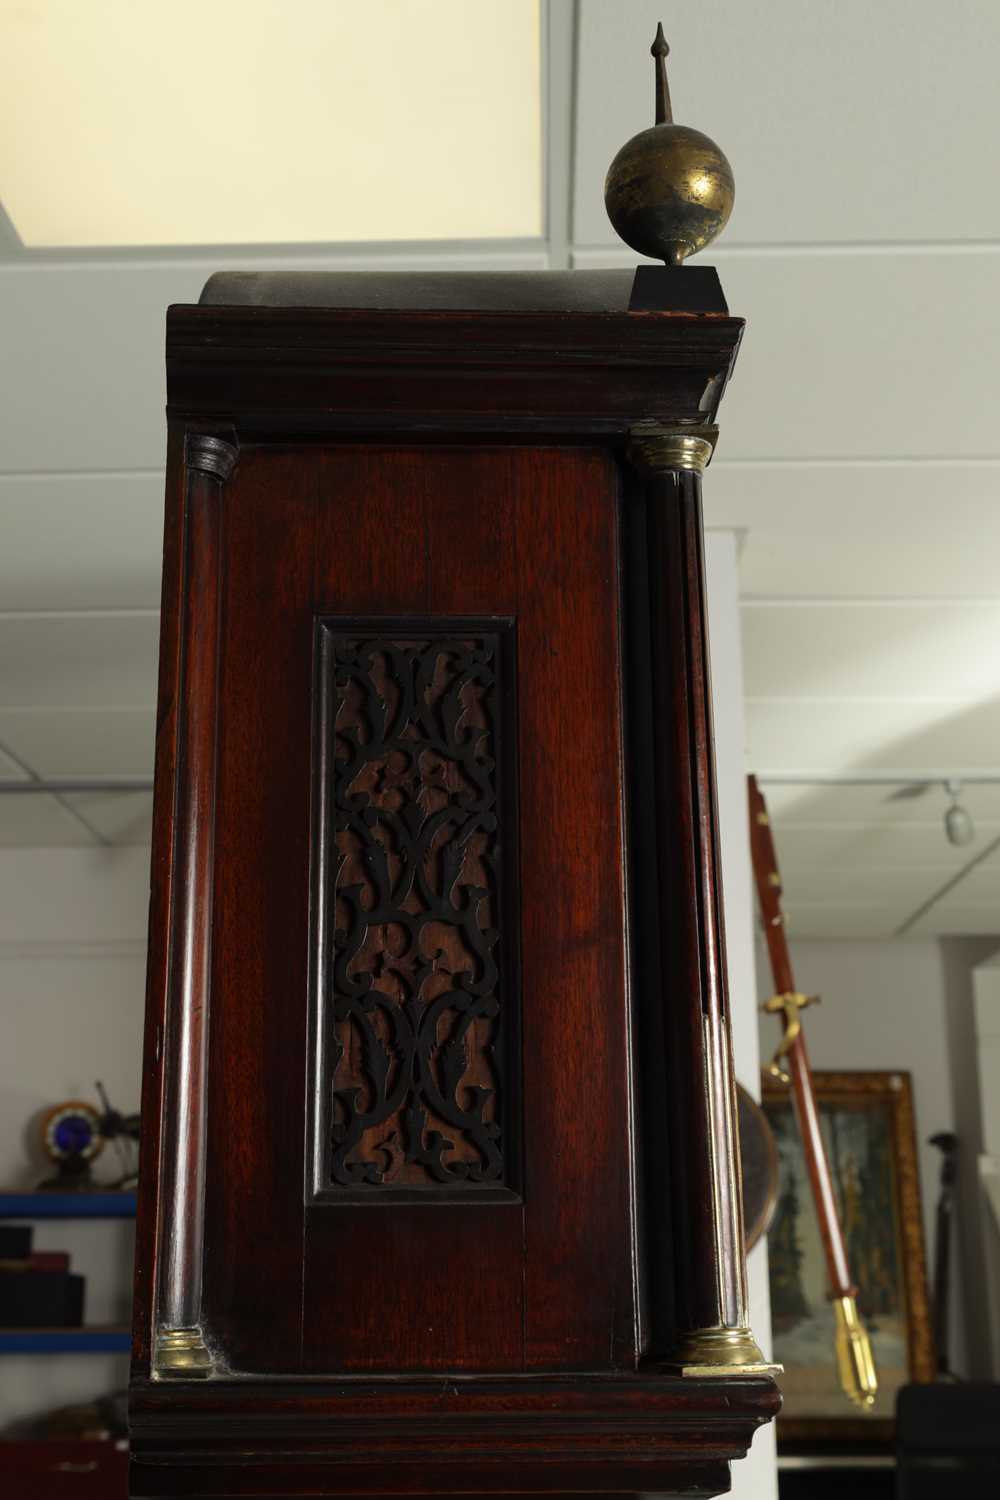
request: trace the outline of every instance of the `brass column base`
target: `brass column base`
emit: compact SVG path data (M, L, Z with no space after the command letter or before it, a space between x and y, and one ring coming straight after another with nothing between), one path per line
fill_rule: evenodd
M192 1379L206 1378L214 1373L214 1364L199 1326L169 1329L161 1329L157 1334L153 1363L153 1379Z
M678 1336L673 1355L667 1363L684 1378L731 1378L741 1376L773 1376L782 1372L783 1365L767 1362L748 1328L719 1327L688 1331Z

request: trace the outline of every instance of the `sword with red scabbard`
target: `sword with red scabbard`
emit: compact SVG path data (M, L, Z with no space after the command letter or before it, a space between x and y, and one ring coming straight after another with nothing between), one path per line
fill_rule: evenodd
M830 1295L836 1319L836 1360L840 1382L848 1398L865 1410L873 1404L877 1390L877 1378L868 1333L857 1309L857 1288L852 1279L824 1144L801 1019L801 1010L819 997L802 995L795 984L781 904L782 889L767 807L754 776L748 776L751 848L755 882L776 993L761 1008L777 1015L783 1026L782 1038L769 1069L772 1076L791 1086L794 1111L800 1135L824 1251Z

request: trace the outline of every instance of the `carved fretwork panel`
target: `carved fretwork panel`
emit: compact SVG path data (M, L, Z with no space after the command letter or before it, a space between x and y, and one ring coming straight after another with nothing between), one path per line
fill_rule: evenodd
M318 767L321 780L318 891L322 911L317 968L316 1193L324 1197L508 1191L516 1185L512 1080L507 1062L516 1025L516 953L506 884L515 841L507 757L513 741L510 700L510 627L502 622L382 623L366 631L355 623L324 621L321 627Z

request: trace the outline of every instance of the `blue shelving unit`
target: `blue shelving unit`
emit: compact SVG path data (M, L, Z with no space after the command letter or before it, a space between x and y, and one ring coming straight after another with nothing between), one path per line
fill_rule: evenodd
M127 1328L84 1328L0 1329L0 1354L29 1353L85 1353L128 1352L131 1346L131 1335Z
M30 1192L0 1191L0 1219L42 1219L125 1218L134 1217L136 1212L136 1194L132 1192L85 1192L63 1193L43 1191Z
M135 1217L137 1195L133 1192L58 1193L54 1191L0 1191L0 1219L122 1219ZM80 1328L0 1329L0 1354L91 1353L128 1352L131 1345L130 1330L125 1327L84 1327Z

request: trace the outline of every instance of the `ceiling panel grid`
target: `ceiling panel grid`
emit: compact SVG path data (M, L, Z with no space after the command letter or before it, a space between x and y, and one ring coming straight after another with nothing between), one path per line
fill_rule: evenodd
M750 321L706 489L707 523L740 535L750 764L760 771L849 774L876 767L915 776L956 767L1000 774L1000 579L1000 441L991 401L1000 331L1000 200L987 190L1000 120L994 61L1000 51L1000 9L989 0L892 0L803 6L796 0L724 0L667 14L674 113L719 141L736 170L737 206L714 260L734 310ZM510 208L519 238L413 241L440 206L386 193L381 241L309 244L290 209L282 245L203 248L216 232L208 215L200 246L26 250L10 227L0 237L0 290L6 357L0 373L0 514L11 545L0 553L0 704L0 775L148 776L151 767L163 460L163 313L168 302L194 300L211 270L227 267L481 269L634 263L609 231L600 197L605 168L623 140L652 121L652 72L647 50L662 8L645 0L551 0L534 32L545 80L537 118L545 120L545 160L522 144ZM1000 827L1000 787L968 787L962 794L978 828L974 847L958 852L943 839L941 788L906 802L889 800L890 787L770 787L793 930L825 936L882 936L894 931ZM922 932L1000 931L992 880L1000 864L987 858L918 925ZM126 794L77 806L99 840L141 839L149 803ZM453 56L474 80L476 40L496 49L510 6L463 6ZM415 16L444 8L400 4L402 52L373 51L381 91L406 64ZM360 138L323 162L339 213L365 142ZM38 843L63 826L76 839L83 826L65 807L34 796ZM502 132L508 100L477 92L490 131ZM407 72L411 116L434 82ZM29 813L9 838L31 840ZM546 208L533 233L528 199ZM324 105L310 82L302 108ZM512 105L518 129L538 123Z

